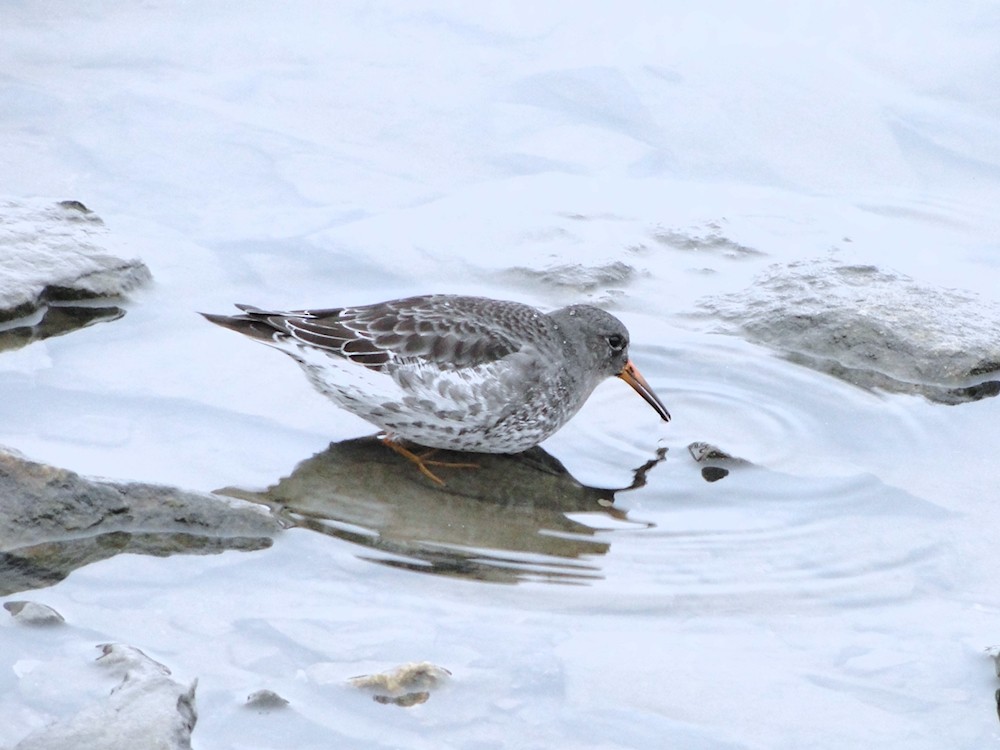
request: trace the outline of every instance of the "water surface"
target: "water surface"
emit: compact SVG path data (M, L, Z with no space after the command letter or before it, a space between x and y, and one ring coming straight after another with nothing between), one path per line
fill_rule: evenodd
M982 650L1000 639L996 578L998 399L954 406L862 389L727 335L697 313L700 298L742 290L770 264L825 257L889 268L929 285L970 290L996 302L998 247L992 8L876 6L864 21L823 10L778 18L744 11L636 7L607 17L556 5L521 15L429 6L422 12L301 2L293 10L90 6L54 18L29 2L0 31L7 71L0 151L13 193L81 199L106 221L111 252L144 258L156 282L122 305L126 315L0 353L0 443L84 474L235 492L283 505L294 525L265 550L162 557L122 553L81 568L51 587L15 594L56 607L68 624L42 631L0 622L0 746L105 696L114 685L91 666L96 643L128 642L166 664L183 683L199 678L197 747L405 747L982 748L997 738L994 669ZM234 302L289 308L361 303L425 292L483 293L546 307L591 300L610 309L630 326L635 361L675 417L667 426L621 382L607 382L529 466L492 466L449 478L451 492L438 492L367 441L372 428L314 393L287 357L208 326L196 311L223 312ZM346 680L422 659L449 669L454 677L411 709L377 703ZM739 459L711 483L687 446L707 442ZM243 707L248 694L266 687L291 701L287 710L260 715Z

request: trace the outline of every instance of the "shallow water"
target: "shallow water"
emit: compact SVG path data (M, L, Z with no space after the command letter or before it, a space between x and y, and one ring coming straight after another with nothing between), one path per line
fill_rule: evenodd
M722 24L714 13L686 16L689 34L675 50L625 16L599 20L579 11L514 20L442 8L405 18L388 9L320 10L316 30L253 6L236 17L217 7L204 19L150 6L143 15L99 6L83 18L42 22L24 5L3 56L15 62L3 155L12 166L37 153L11 190L73 193L104 218L118 254L142 256L157 281L124 304L125 317L0 354L0 444L81 473L280 499L298 523L266 550L163 558L123 554L79 569L52 588L15 595L47 603L67 617L65 627L34 630L0 619L0 747L105 695L114 684L91 665L97 643L128 642L168 665L183 684L198 677L196 747L399 747L981 748L997 741L993 668L982 649L1000 641L995 510L1000 399L950 407L858 388L726 335L697 313L699 298L743 289L767 264L825 256L895 268L922 283L970 290L997 300L995 116L975 105L976 82L994 80L963 22L947 12L872 11L902 34L940 32L961 52L948 80L907 45L861 45L854 21L807 27L840 53L810 59L806 71L842 96L799 99L773 87L775 70L795 84L797 63L762 42L776 31L737 14ZM206 324L195 311L225 312L233 302L292 307L360 303L430 291L483 293L551 308L574 300L604 303L630 326L634 360L675 417L667 426L621 382L602 384L578 416L542 446L560 465L449 470L449 492L436 492L397 457L355 442L372 428L317 396L288 358ZM418 707L380 705L345 681L419 659L445 666L454 676ZM687 447L705 441L744 461L709 483ZM259 714L242 706L248 694L265 687L290 700L287 710ZM619 53L605 50L606 26L645 43ZM267 30L269 57L247 52L245 32ZM214 53L179 43L190 28L211 40ZM116 31L99 53L87 41L107 28ZM787 123L783 145L774 143L773 122Z
M175 393L166 373L121 395L107 361L124 362L154 321L144 309L172 315L162 286L132 305L125 319L44 344L51 367L3 372L4 392L16 394L1 439L41 458L91 473L170 482L201 489L231 486L260 491L325 456L339 476L318 479L339 487L333 508L296 508L305 528L289 530L268 551L162 559L124 555L80 569L58 585L28 595L63 612L70 626L42 633L4 626L8 710L26 718L15 732L93 700L109 687L84 668L92 644L111 640L135 644L169 665L181 681L198 677L199 735L217 746L321 746L335 739L362 745L518 744L641 747L657 735L703 747L793 746L822 734L830 748L865 738L890 744L903 737L916 748L976 741L969 704L988 706L990 669L981 656L997 622L990 549L960 483L937 477L948 492L920 486L930 463L962 469L952 451L974 453L993 402L951 408L863 391L734 339L682 331L637 315L641 337L633 356L676 417L668 426L617 380L601 387L578 417L544 446L568 470L567 487L626 488L636 470L666 448L665 458L646 469L644 486L551 503L531 475L517 486L509 469L448 470L449 494L426 485L405 461L370 444L359 460L334 452L369 429L313 396L293 365L260 346L230 347L224 335L207 368L221 382L202 403ZM419 708L384 707L345 685L346 678L424 658L452 670L454 678ZM706 482L687 445L704 439L745 460L718 482ZM292 702L288 710L259 716L240 706L248 694L266 686ZM380 484L371 467L352 459L388 466L393 484ZM143 367L169 368L180 343ZM910 733L914 711L935 731ZM316 502L318 489L306 487L303 497ZM193 326L187 343L205 336Z

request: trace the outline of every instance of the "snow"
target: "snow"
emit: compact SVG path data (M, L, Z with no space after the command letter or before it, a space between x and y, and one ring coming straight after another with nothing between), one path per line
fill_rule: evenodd
M25 0L6 4L0 26L0 169L9 201L36 207L76 198L102 217L114 256L144 260L155 282L134 292L125 317L0 355L0 444L79 473L205 489L270 485L330 442L370 433L368 425L325 402L283 357L208 326L195 311L227 312L234 301L283 309L358 303L424 292L482 293L552 307L581 299L605 303L630 326L636 363L675 417L666 427L621 383L607 383L546 447L584 483L623 487L661 443L671 450L643 488L618 496L631 524L594 531L607 550L582 559L596 578L573 587L536 579L509 587L370 563L380 553L310 531L289 531L267 552L162 559L122 555L80 569L52 588L16 595L55 607L69 625L41 633L0 621L0 747L84 708L90 679L82 666L96 643L129 643L171 667L180 686L198 680L198 747L455 747L984 748L1000 742L988 648L998 636L996 484L997 398L948 408L913 396L872 393L788 362L740 339L715 336L695 314L699 299L743 290L771 264L818 259L879 267L922 286L979 294L986 309L1000 300L1000 105L995 93L1000 15L995 2L826 4L706 2L545 3L223 2L62 3ZM446 686L412 709L380 705L347 686L347 678L425 659L453 673ZM685 453L692 441L708 441L757 465L708 485ZM260 715L244 710L246 696L263 688L289 699L288 710Z

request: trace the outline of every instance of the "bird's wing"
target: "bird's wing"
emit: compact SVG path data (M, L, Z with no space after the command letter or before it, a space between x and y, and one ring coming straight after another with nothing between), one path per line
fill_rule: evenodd
M532 332L538 329L536 319L545 317L532 307L513 302L488 301L481 298L443 295L429 295L357 307L277 312L239 305L244 317L258 324L262 323L296 342L317 348L377 371L419 368L432 364L443 370L477 369L498 361L534 344ZM526 331L522 337L514 331Z

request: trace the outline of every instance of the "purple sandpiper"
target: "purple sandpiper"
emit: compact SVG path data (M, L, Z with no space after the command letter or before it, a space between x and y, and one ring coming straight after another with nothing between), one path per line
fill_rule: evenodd
M529 449L552 435L578 411L598 384L614 375L626 381L667 422L670 414L628 357L629 331L617 318L591 305L573 305L545 314L525 304L477 297L438 294L412 297L363 306L278 312L237 304L242 314L231 316L203 314L209 321L269 344L296 359L315 388L342 407L385 430L387 444L417 462L423 472L439 483L417 456L398 445L401 440L436 449L489 453L516 453Z

